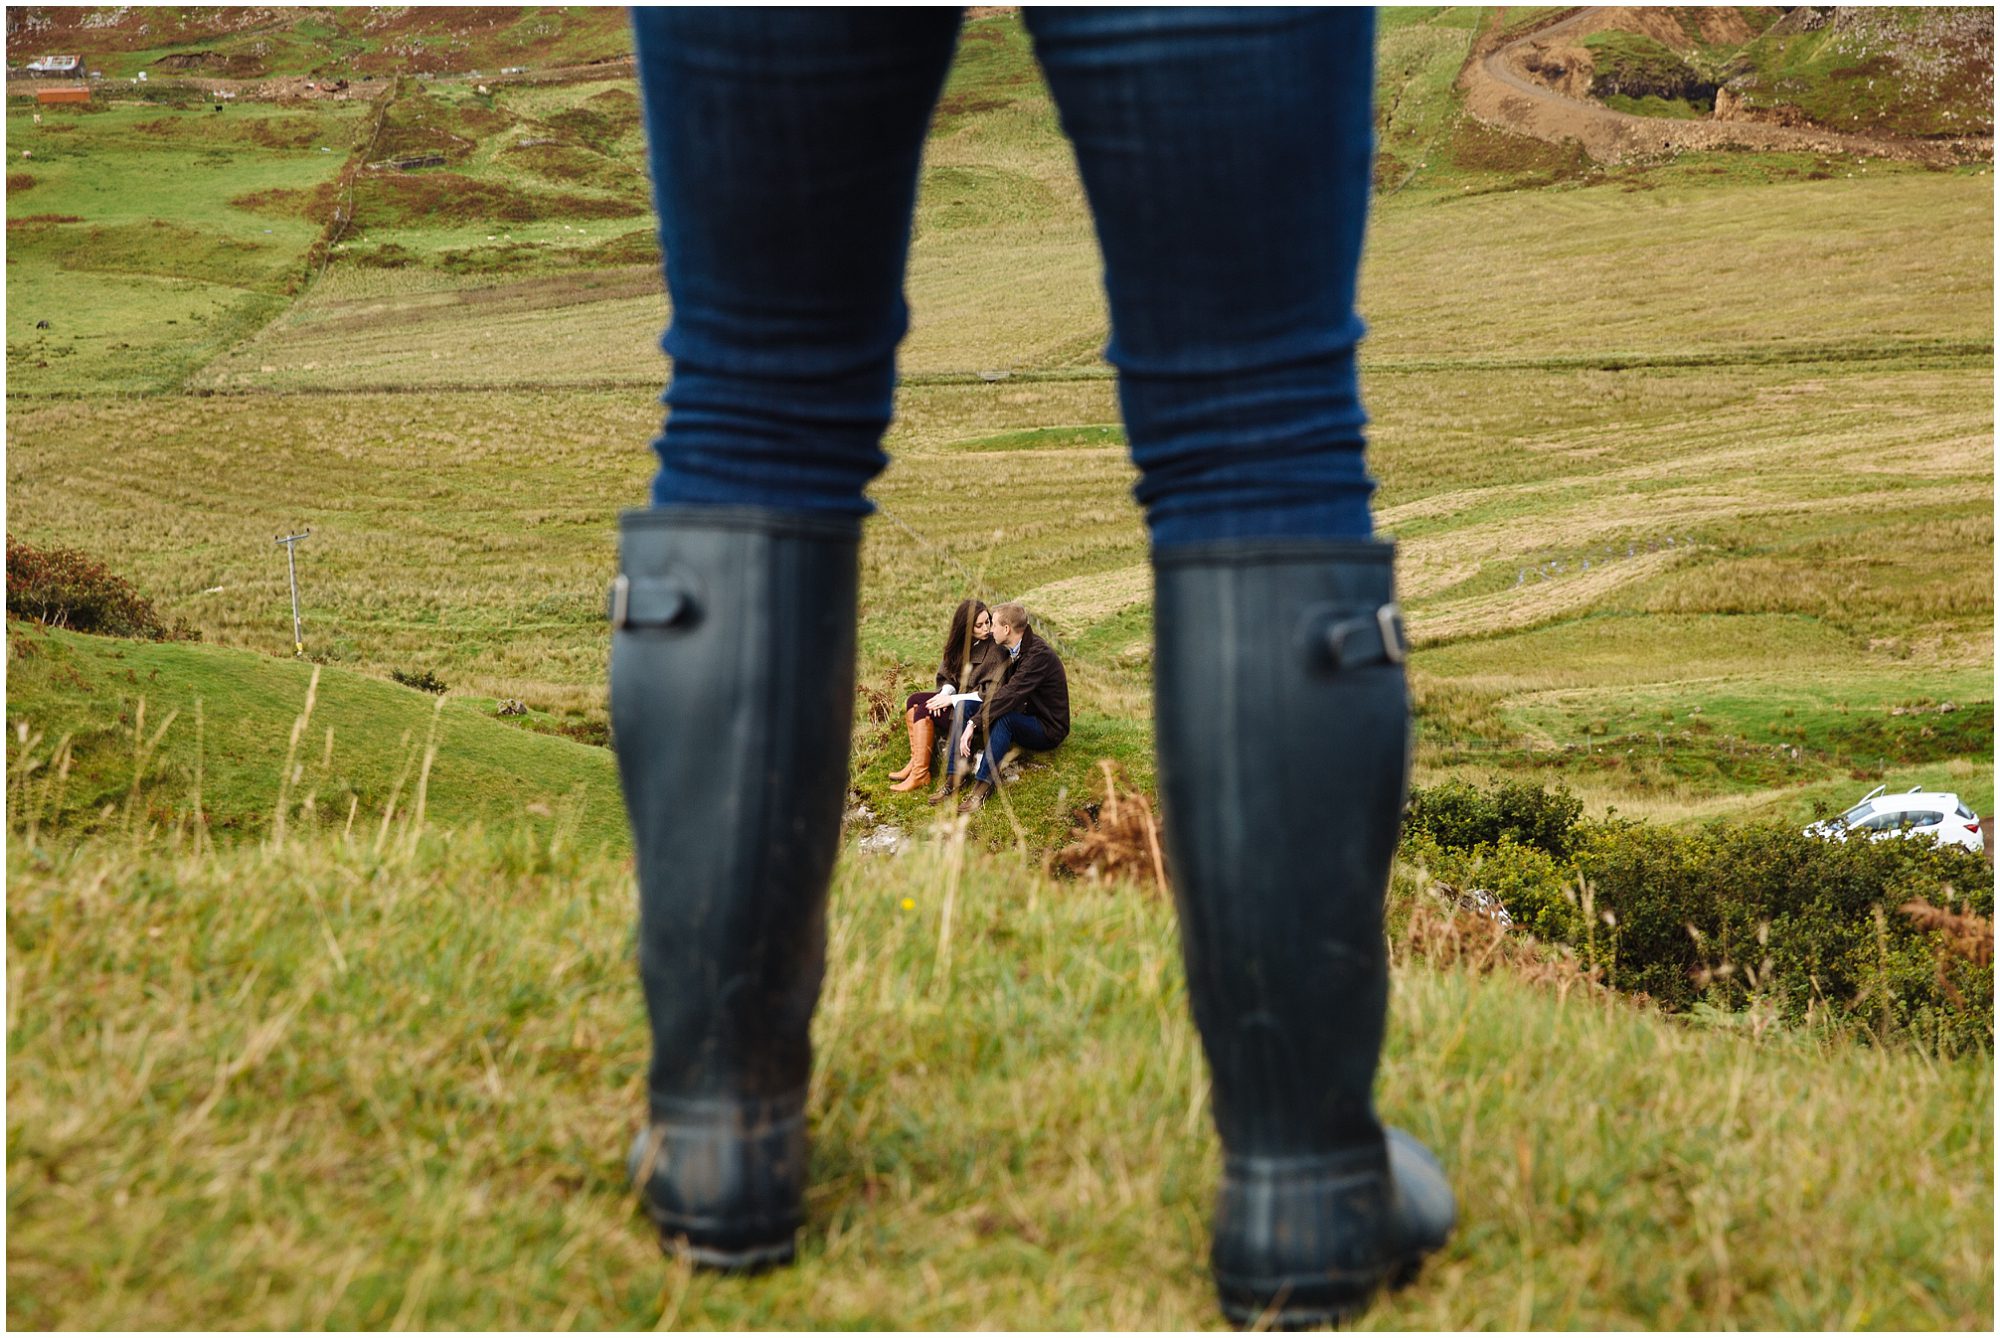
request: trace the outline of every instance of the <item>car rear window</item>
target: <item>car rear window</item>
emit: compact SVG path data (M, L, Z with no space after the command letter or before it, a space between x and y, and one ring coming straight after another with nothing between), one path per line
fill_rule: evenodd
M1957 806L1956 812L1959 817L1968 821L1974 820L1977 815L1962 803Z
M1942 812L1931 810L1912 810L1905 815L1906 825L1915 828L1926 828L1938 825L1942 820L1943 816Z

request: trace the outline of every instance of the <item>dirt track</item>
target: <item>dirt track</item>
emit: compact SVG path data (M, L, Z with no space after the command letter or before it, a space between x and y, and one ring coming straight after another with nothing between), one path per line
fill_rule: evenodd
M1483 39L1459 76L1468 112L1481 122L1550 142L1578 142L1593 159L1605 162L1683 151L1729 149L1805 151L1826 154L1853 154L1937 163L1952 163L1992 158L1992 139L1919 140L1864 136L1743 121L1684 121L1629 115L1556 91L1527 73L1526 56L1571 42L1594 29L1590 20L1600 11L1586 7L1526 35L1492 48Z

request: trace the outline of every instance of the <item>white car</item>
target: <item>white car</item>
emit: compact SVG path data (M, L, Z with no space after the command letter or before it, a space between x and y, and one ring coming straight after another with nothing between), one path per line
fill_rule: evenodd
M1854 807L1835 818L1813 824L1804 829L1804 835L1844 840L1848 832L1861 832L1876 840L1894 837L1924 837L1943 845L1956 845L1981 854L1986 849L1979 816L1952 793L1926 791L1920 786L1901 794L1885 795L1885 786L1877 786Z

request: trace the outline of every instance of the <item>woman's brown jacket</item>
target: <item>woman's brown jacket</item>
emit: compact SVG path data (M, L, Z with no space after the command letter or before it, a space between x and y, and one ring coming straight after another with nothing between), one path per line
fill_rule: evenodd
M956 665L952 662L961 658L956 654L948 654L940 664L936 677L936 682L940 690L949 683L957 693L975 692L987 697L997 687L1010 661L1004 650L993 639L973 643L969 656Z

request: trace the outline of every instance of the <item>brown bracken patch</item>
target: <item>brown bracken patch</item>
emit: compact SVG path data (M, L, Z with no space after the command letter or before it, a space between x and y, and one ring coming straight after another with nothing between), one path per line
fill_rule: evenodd
M1149 797L1123 784L1117 765L1106 758L1098 763L1104 774L1105 799L1078 811L1074 840L1054 856L1054 862L1071 873L1090 880L1129 882L1154 891L1166 892L1169 884L1158 821Z
M315 221L327 218L338 194L338 182L327 182L309 189L273 188L239 195L228 200L230 206L262 215L287 218L300 217Z
M1482 975L1502 969L1533 984L1554 989L1562 997L1579 986L1588 994L1610 995L1600 966L1585 967L1570 950L1559 945L1548 945L1464 903L1455 889L1434 883L1429 890L1418 895L1412 904L1400 946L1406 955L1436 966L1460 966Z
M357 192L357 220L366 227L413 222L474 223L511 223L550 219L630 217L648 212L644 198L591 196L571 193L533 194L499 183L439 170L407 174L383 171L364 174Z
M1994 934L1991 920L1970 911L1956 912L1936 906L1922 898L1903 903L1898 910L1919 927L1935 935L1935 951L1939 984L1952 1003L1962 1006L1965 997L1952 978L1951 962L1955 959L1980 967L1990 967L1994 956Z

